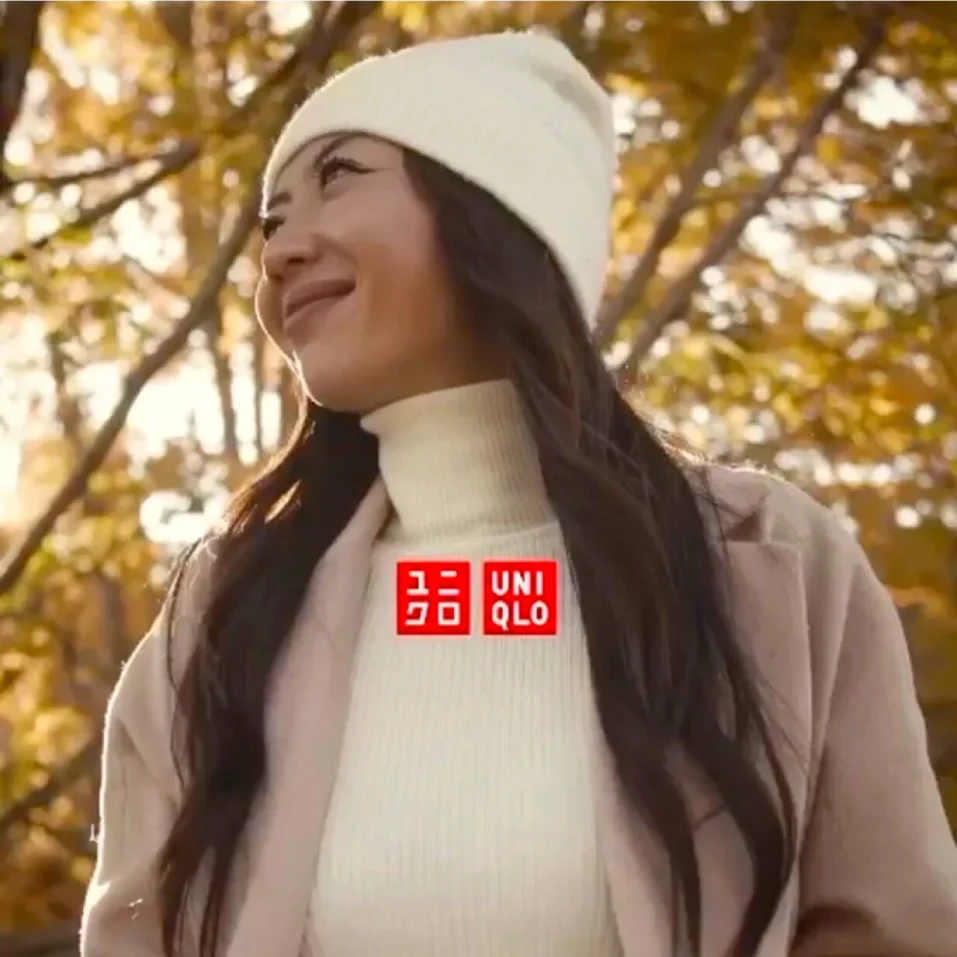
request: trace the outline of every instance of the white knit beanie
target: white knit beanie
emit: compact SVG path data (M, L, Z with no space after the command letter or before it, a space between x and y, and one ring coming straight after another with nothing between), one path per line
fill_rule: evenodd
M424 154L487 191L520 218L547 244L563 269L587 321L594 324L602 296L609 245L611 203L616 162L615 138L609 97L562 43L537 33L511 32L429 42L387 55L366 59L332 78L297 110L278 138L265 172L265 196L269 195L283 166L308 142L330 133L351 132L371 134Z

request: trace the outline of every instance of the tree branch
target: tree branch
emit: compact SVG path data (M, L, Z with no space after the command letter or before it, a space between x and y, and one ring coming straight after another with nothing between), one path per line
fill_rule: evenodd
M740 121L763 86L780 67L782 58L795 33L800 13L799 5L788 3L781 15L772 15L759 53L738 89L725 100L700 142L693 158L682 174L679 189L658 222L639 263L614 296L606 302L599 317L595 335L603 349L610 345L620 321L628 311L643 299L648 284L656 272L663 252L678 232L686 214L693 206L694 197L706 173L715 167L718 159L733 139Z
M38 172L28 172L19 176L14 180L8 180L0 190L0 196L20 185L29 185L42 189L56 189L97 179L106 178L152 161L163 162L170 154L171 150L164 150L157 154L120 157L104 161L101 165L94 168L70 173L49 174Z
M25 260L29 252L37 252L68 231L88 228L100 220L114 213L128 201L138 198L169 177L183 170L198 158L201 149L196 142L184 142L172 149L160 162L156 170L150 175L117 194L80 211L76 217L10 255L11 261L20 262Z
M0 567L0 594L8 591L21 575L29 560L62 514L84 494L91 476L105 459L113 443L122 430L129 412L144 387L178 352L186 343L192 331L201 324L227 278L229 269L242 250L257 220L259 205L258 184L245 202L228 237L220 247L209 271L186 312L168 336L128 374L119 400L65 483Z
M855 51L855 62L845 73L838 85L820 101L804 123L793 146L781 160L778 170L765 178L761 185L742 204L738 212L710 242L694 265L676 280L658 305L651 311L637 330L631 342L628 356L619 371L621 385L626 389L634 384L640 364L661 333L679 311L685 308L699 282L702 272L723 258L737 243L748 224L763 211L769 201L777 194L800 160L813 146L828 117L841 107L847 94L872 60L884 39L885 31L883 22L874 21L869 25Z

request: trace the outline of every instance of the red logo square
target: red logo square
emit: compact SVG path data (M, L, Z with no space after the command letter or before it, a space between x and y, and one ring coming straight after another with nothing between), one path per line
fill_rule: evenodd
M531 560L486 560L483 565L483 633L488 636L517 637L555 637L558 632L558 561L535 559Z
M399 560L396 567L396 626L398 635L408 637L469 636L471 623L471 596L470 565L468 561L450 560Z

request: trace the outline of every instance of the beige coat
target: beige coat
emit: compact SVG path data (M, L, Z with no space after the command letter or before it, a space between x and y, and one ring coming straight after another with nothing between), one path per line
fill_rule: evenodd
M911 668L896 610L857 545L824 509L793 487L757 473L714 468L711 476L716 493L739 517L724 519L738 635L775 693L781 719L801 755L790 763L802 828L799 869L760 950L761 957L957 957L957 854L929 762L924 724L917 705ZM225 957L299 957L348 704L351 658L360 617L371 545L390 510L383 486L377 483L316 571L273 688L268 720L271 773L250 825L248 856L235 875L225 935ZM107 716L98 864L88 892L83 922L82 957L157 957L159 953L151 867L173 818L179 794L170 751L171 702L161 626L156 626L133 654L118 684ZM593 772L598 783L601 848L625 957L671 957L659 854L619 801L604 742L595 725ZM703 957L724 957L750 894L746 854L726 815L705 815L697 834L704 903ZM203 588L200 569L182 598L174 629L175 641L188 648ZM699 811L710 808L699 786L688 783Z

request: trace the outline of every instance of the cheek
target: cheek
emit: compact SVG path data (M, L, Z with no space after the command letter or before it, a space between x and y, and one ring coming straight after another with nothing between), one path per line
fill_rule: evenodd
M407 301L410 294L419 300L433 289L437 270L435 242L431 227L413 219L407 219L401 226L395 221L383 225L383 229L367 243L362 268L368 275L373 292L378 296L392 298L405 305L412 306L419 304Z
M357 259L364 286L364 330L370 341L375 337L391 352L401 351L418 352L432 348L447 335L446 326L452 311L448 306L447 284L444 280L433 225L426 211L417 204L408 203L393 209L392 215L384 218L363 246Z

